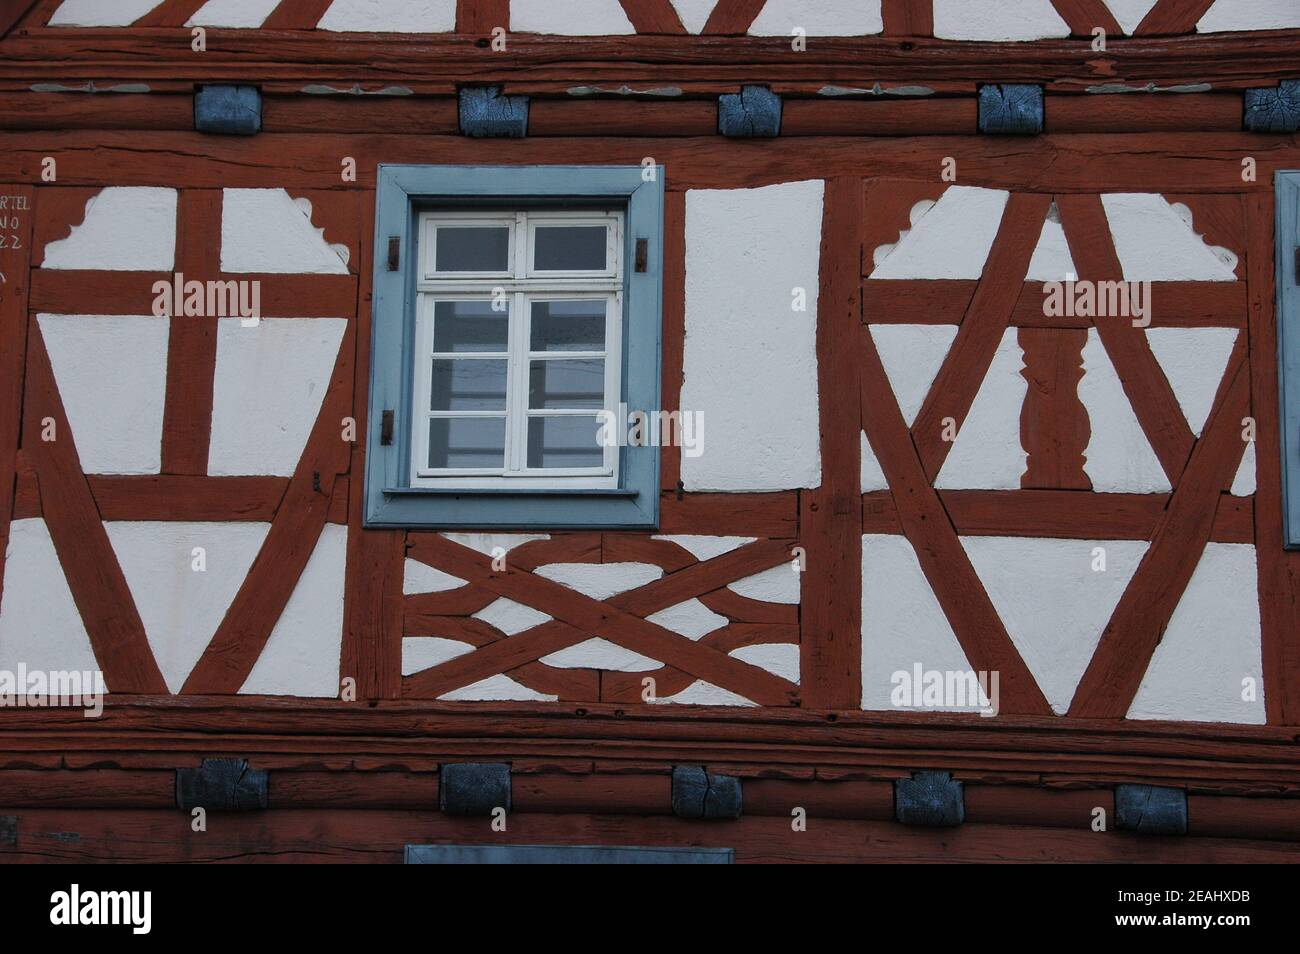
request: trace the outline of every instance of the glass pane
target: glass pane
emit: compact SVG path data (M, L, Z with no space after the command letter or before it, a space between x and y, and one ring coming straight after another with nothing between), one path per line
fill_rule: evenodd
M428 467L433 468L499 468L504 466L505 418L436 418L429 421L429 454Z
M533 409L575 409L604 407L604 358L590 359L546 359L533 361L530 370L530 390L529 407Z
M580 300L576 301L536 301L532 303L531 322L531 350L540 352L551 351L604 351L607 300Z
M435 270L439 272L505 272L509 270L509 249L511 228L503 226L443 226L436 228L435 249Z
M562 417L535 417L528 420L527 466L531 468L582 468L601 467L604 462L604 450L598 439L600 428L598 418L583 416L566 416Z
M604 271L607 267L606 260L607 228L603 226L540 226L535 229L534 269L557 271Z
M494 310L492 301L439 301L435 303L433 352L496 352L503 353L507 352L509 305L505 303L501 310Z
M506 410L507 361L492 359L433 359L432 366L430 410L440 411L459 410Z

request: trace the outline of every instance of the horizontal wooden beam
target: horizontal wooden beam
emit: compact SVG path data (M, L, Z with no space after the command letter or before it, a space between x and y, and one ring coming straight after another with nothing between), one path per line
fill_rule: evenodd
M864 281L864 315L867 323L960 324L977 284L974 280L881 280ZM1245 327L1247 298L1245 282L1154 282L1151 289L1151 327ZM1025 282L1011 317L1012 326L1046 328L1087 328L1101 321L1128 321L1123 317L1094 319L1086 317L1050 316L1044 313L1045 292L1043 282Z
M594 764L564 766L568 771L527 771L515 766L512 772L512 808L518 813L671 815L671 776L664 765L626 774L596 770ZM175 809L174 769L0 769L5 809ZM269 806L272 810L301 809L401 810L427 812L438 803L439 775L436 771L338 770L275 770ZM804 807L810 816L820 819L893 820L894 812L893 784L887 780L825 780L762 777L744 779L744 815L789 817L792 806ZM1035 825L1052 828L1078 828L1097 805L1113 812L1113 791L1106 788L1059 789L1036 784L976 784L965 787L966 824ZM1300 840L1300 822L1289 799L1195 794L1188 799L1191 834L1200 836Z
M174 274L124 271L87 271L52 269L34 269L31 274L32 284L29 307L32 311L59 314L111 315L116 314L151 315L155 296L153 286L156 281L173 282ZM356 307L356 277L352 275L264 274L185 275L187 279L205 280L210 277L223 281L260 281L260 309L262 317L352 317Z
M975 134L977 106L973 95L928 98L906 97L854 99L840 97L786 98L783 110L781 136L910 136ZM1046 130L1059 133L1228 132L1241 130L1243 104L1239 93L1165 95L1145 93L1113 96L1059 95L1047 97ZM364 133L381 127L431 135L456 135L459 131L456 99L452 96L306 95L301 93L263 96L263 132L329 133ZM717 97L648 99L553 96L531 100L528 132L530 136L707 136L717 134ZM9 129L92 129L187 130L193 129L193 96L187 93L154 92L99 95L21 91L0 93L0 126Z
M100 476L86 478L102 518L106 520L271 521L289 483L288 478L270 476L222 477L154 475L146 476Z
M1169 500L1169 494L1092 493L1085 490L940 490L939 497L958 534L980 536L1044 537L1087 540L1101 539L1150 540L1163 517ZM1220 543L1254 543L1253 498L1221 495L1210 538ZM887 490L863 494L863 533L901 533L892 496Z
M1212 83L1216 90L1263 85L1294 76L1294 35L1285 31L1150 38L1110 38L1104 55L1090 51L1090 38L1007 43L910 37L906 44L888 36L820 37L798 56L790 56L789 37L639 35L597 38L512 34L507 56L457 35L409 37L398 43L365 34L328 34L298 30L208 30L209 53L195 57L172 29L36 29L16 32L4 41L0 80L58 76L65 81L93 78L97 83L127 80L279 82L401 85L419 91L451 88L468 75L483 83L554 79L619 84L699 82L803 82L873 90L877 82L925 85L927 80L979 84L995 75L1000 82L1045 84L1049 90L1078 90L1117 85Z
M1233 132L1242 129L1244 104L1241 93L1133 93L1118 95L1048 96L1045 103L1045 131L1060 133L1107 132L1111 133L1185 131L1214 132Z
M977 100L971 96L946 98L896 98L863 100L835 98L807 99L787 99L782 106L781 136L834 135L974 135L977 131Z
M707 493L686 493L679 496L672 492L663 492L660 499L660 534L674 534L740 535L761 538L792 539L798 534L799 494L794 492L757 494Z
M157 131L146 138L127 130L73 130L59 135L59 180L61 186L158 185L160 168L165 169L169 183L183 187L264 187L355 190L374 187L378 162L425 163L435 154L441 162L515 165L580 163L637 164L650 155L666 167L666 188L746 188L799 179L857 175L886 178L915 178L918 169L939 170L945 157L959 156L961 184L1060 194L1156 190L1170 194L1265 192L1275 172L1300 165L1300 145L1293 136L1238 133L1164 133L1136 136L1079 134L1026 137L925 136L905 137L821 137L813 149L799 136L739 144L716 137L532 137L522 141L474 140L462 136L309 134L264 133L252 138L205 136L195 132ZM51 147L49 132L0 132L0 179L35 182ZM339 160L352 155L358 162L356 183L342 181ZM1255 182L1242 181L1241 156L1252 156L1258 162Z
M262 768L367 766L420 770L450 759L631 761L719 763L723 751L749 766L776 771L816 765L822 778L887 777L920 768L937 768L990 779L1031 776L1061 784L1170 781L1200 792L1300 794L1300 756L1290 727L1158 722L1125 722L1004 716L994 720L954 713L840 712L832 723L823 714L795 709L741 709L584 703L579 706L486 702L473 705L419 701L383 701L374 707L330 700L145 696L128 698L107 696L102 717L88 721L77 709L0 709L0 768L41 766L48 755L51 767L158 768L197 763L200 757L238 752Z
M718 105L716 99L651 101L630 99L534 99L529 103L528 136L710 136L718 133Z
M176 808L145 810L30 809L17 814L18 838L0 849L4 862L77 863L257 862L328 863L351 861L400 864L409 844L501 845L501 837L476 817L458 817L437 811L389 810L356 811L338 804L329 808L237 813L222 817L221 837L192 833L187 825L178 825ZM820 816L810 809L808 830L792 831L788 811L782 818L749 813L747 788L745 816L725 825L726 843L734 848L735 863L1006 862L1073 863L1296 863L1300 847L1291 842L1250 838L1153 838L1129 832L1094 833L1084 824L1076 830L1025 823L1014 825L969 823L956 829L911 829L891 820L862 820ZM627 785L602 780L615 807L600 814L561 814L531 808L510 815L508 837L516 843L583 846L605 844L676 848L705 839L699 821L628 811Z

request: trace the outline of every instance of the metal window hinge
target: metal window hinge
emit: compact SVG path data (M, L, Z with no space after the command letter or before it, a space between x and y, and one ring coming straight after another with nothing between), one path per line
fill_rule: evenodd
M390 236L388 242L388 271L396 271L399 269L400 257L400 236Z
M1297 285L1300 285L1300 247L1295 248L1295 271L1294 280Z
M394 419L394 410L387 409L382 412L381 419L381 429L380 442L382 446L390 446L393 441Z
M647 272L648 252L648 244L646 239L638 238L635 244L635 270L638 274Z

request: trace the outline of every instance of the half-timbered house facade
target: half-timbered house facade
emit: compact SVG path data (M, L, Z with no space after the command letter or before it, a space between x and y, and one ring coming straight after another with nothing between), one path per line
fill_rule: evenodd
M733 849L735 860L1292 860L1300 834L1300 554L1300 333L1300 55L1300 5L1291 0L133 0L0 3L0 787L0 856L18 860L417 860L424 845L591 845Z

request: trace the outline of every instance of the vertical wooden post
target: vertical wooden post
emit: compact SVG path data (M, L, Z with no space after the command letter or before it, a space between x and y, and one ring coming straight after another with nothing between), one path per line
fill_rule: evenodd
M665 413L680 410L680 397L683 375L685 323L685 192L667 192L665 196L663 258L663 312L661 338L662 342L662 378L660 406ZM680 478L681 446L672 445L661 447L661 490L674 491Z
M1275 365L1278 348L1274 246L1274 198L1269 193L1246 196L1246 273L1248 297L1248 332L1251 357L1251 410L1256 422L1257 486L1254 498L1255 541L1259 571L1259 594L1265 705L1269 724L1300 724L1300 648L1295 637L1300 628L1300 553L1283 549L1283 492L1281 468L1279 388ZM1291 255L1289 248L1277 248L1277 255Z
M456 9L456 33L486 36L497 26L509 30L509 0L457 0Z
M1027 469L1021 480L1021 488L1091 490L1091 483L1083 467L1091 430L1090 420L1077 392L1077 386L1083 375L1082 350L1087 340L1086 329L1019 328L1018 340L1024 352L1025 366L1022 373L1029 385L1021 416L1021 442L1027 453Z
M17 456L20 440L26 345L29 274L35 200L35 189L30 186L0 185L0 261L0 598L3 594L4 567L16 488Z
M822 468L821 487L801 493L800 541L807 554L801 603L801 695L804 707L818 709L857 709L861 698L861 545L862 521L860 483L860 361L855 345L860 339L862 324L861 302L862 258L865 239L865 194L862 180L854 176L827 180L824 197L816 339Z
M210 315L184 316L179 299L174 304L168 339L167 378L162 444L162 474L207 475L217 348L217 317ZM188 280L208 281L220 278L220 243L223 201L221 189L182 190L178 195L175 267Z
M356 441L351 450L345 614L340 677L356 679L357 701L399 697L401 690L401 660L405 532L398 530L365 530L362 525L365 502L365 452L369 387L372 304L374 208L373 193L358 192L355 200L361 203L357 306L354 319L356 355L351 415L356 419Z
M931 37L934 32L933 0L883 0L882 4L883 36L912 36Z

